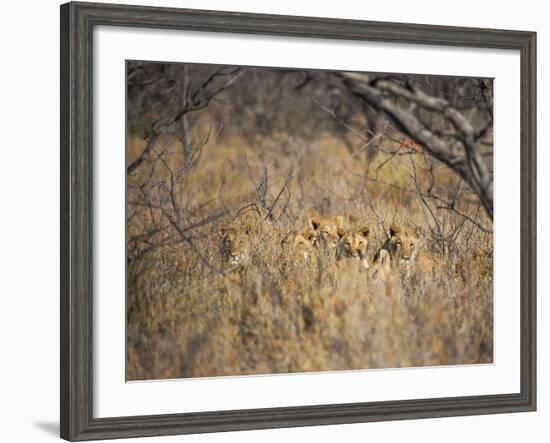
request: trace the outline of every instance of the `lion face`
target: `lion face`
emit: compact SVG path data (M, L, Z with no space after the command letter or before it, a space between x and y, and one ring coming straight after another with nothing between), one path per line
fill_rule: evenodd
M239 228L222 228L220 231L220 239L219 248L222 258L227 265L232 266L242 265L248 258L249 252L249 241L248 236L250 233L248 226L243 226Z
M386 243L384 249L386 249L389 253L393 262L396 260L403 260L407 261L414 258L418 249L420 234L418 228L410 227L403 228L393 225L390 229L390 238Z
M305 231L299 234L294 237L293 245L298 252L302 254L304 260L308 261L311 257L313 249L315 244L316 236L315 232L307 228Z
M304 260L308 261L310 258L316 241L317 235L313 230L308 227L303 232L291 231L287 234L285 236L281 242L281 245L285 250L301 254Z
M337 216L332 218L326 218L322 219L314 217L309 220L309 231L314 233L316 237L315 242L316 245L321 245L335 248L338 242L345 233L343 226L343 216Z
M302 233L297 235L295 239L295 243L300 244L312 246L314 245L317 238L317 234L311 227L307 227Z
M350 259L359 260L364 268L368 267L367 256L367 252L368 238L370 231L368 227L360 228L362 229L350 231L343 235L341 239L339 240L337 250L337 256L338 260L345 259Z

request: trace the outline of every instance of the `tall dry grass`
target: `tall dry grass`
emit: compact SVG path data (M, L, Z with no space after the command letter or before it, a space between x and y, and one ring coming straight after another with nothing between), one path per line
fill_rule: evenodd
M162 213L168 196L144 182L166 181L166 166L161 161L145 165L140 175L129 177L128 236L128 348L128 380L276 373L486 363L493 359L492 236L450 211L437 211L438 232L458 232L447 239L436 236L432 218L411 184L410 156L391 158L382 153L370 160L361 152L352 153L341 141L325 134L310 142L282 134L276 134L268 140L213 139L204 147L199 163L185 174L175 193L186 226L198 225L182 238ZM370 227L369 262L383 242L392 219L406 220L422 229L420 253L431 259L396 268L389 280L369 278L364 269L352 263L337 262L332 252L318 247L309 261L296 251L281 247L281 240L289 231L303 228L311 212L327 215L341 214ZM253 227L248 239L250 256L246 266L228 270L219 253L218 226L240 226L246 222ZM166 165L178 165L182 162L176 140L163 139ZM450 189L455 177L443 168L435 168L437 182ZM419 181L429 181L421 155L415 159ZM129 159L138 154L142 141L129 137ZM199 222L213 214L223 214L204 224ZM148 201L143 195L148 192L157 194ZM273 216L266 220L264 215L271 207ZM366 170L375 180L365 180ZM386 149L396 149L386 140ZM236 216L238 208L249 208Z

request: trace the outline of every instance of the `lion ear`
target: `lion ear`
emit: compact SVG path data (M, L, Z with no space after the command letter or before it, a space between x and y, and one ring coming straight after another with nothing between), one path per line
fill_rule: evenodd
M365 238L368 238L370 231L369 227L365 226L359 230L359 231L361 235Z
M317 230L319 229L320 225L320 220L315 217L311 217L313 218L310 218L308 223L311 228L316 231Z
M337 235L341 240L344 237L345 233L345 229L341 226L337 226Z
M397 225L393 224L392 225L390 228L390 236L392 237L400 233L400 229Z
M337 227L339 227L343 226L344 220L343 216L339 215L340 216L336 216L334 220Z

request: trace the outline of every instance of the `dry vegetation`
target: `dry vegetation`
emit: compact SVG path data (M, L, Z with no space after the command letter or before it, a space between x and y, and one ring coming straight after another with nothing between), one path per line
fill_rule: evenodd
M376 151L353 128L367 125L357 110L349 110L343 137L341 122L328 112L335 109L291 88L289 94L302 95L302 103L313 103L311 119L324 122L317 127L296 120L291 111L284 119L275 99L268 97L244 105L251 115L245 116L229 105L245 92L221 91L220 100L190 114L188 121L156 137L147 159L128 175L128 287L127 300L128 380L297 372L483 363L493 361L492 223L476 196L464 181L446 166L428 156L389 121L379 124ZM306 256L302 245L287 240L306 229L311 216L325 217L343 215L345 229L368 225L367 270L355 260L338 260L334 251L318 242ZM416 259L405 263L393 259L390 276L383 277L372 260L387 239L392 224L413 226L419 233ZM226 230L233 229L242 239L247 258L230 264L219 248ZM131 118L128 135L128 165L140 156L149 143ZM265 127L258 104L269 101L271 123ZM257 73L253 80L261 83L261 73ZM256 88L259 97L266 91Z

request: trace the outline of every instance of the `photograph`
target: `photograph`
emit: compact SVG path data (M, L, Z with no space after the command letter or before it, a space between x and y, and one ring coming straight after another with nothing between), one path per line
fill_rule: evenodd
M493 358L493 79L412 74L353 72L126 60L126 129L127 381L455 365L491 364Z

